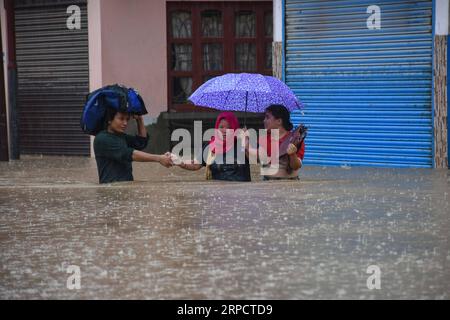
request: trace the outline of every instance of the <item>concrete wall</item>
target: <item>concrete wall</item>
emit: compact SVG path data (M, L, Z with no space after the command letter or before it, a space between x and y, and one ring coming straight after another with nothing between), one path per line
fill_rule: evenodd
M449 27L449 1L447 0L434 0L436 1L435 24L435 34L438 35L448 35Z
M7 50L8 52L7 43L7 39L6 16L6 12L4 6L4 0L0 0L0 19L2 34L2 46L3 50L2 55L3 53L4 74L5 84L5 88L1 88L1 90L5 90L6 109L7 121L7 127L9 132L9 113L8 102L9 98L8 91L8 61ZM8 152L10 155L10 147L9 149L10 144L9 133L8 135Z
M449 153L448 146L448 93L447 89L448 77L447 70L448 58L447 45L449 30L449 0L436 0L435 17L434 62L434 108L433 112L434 116L434 168L448 168L448 157Z
M155 117L161 112L167 110L166 95L167 91L166 76L166 33L165 10L165 1L159 0L150 1L142 0L103 0L101 7L101 30L102 46L101 50L102 70L102 80L103 84L121 83L127 86L135 87L142 95L149 109L150 117Z
M282 0L273 0L273 41L276 42L282 42L282 22L283 18L282 13Z
M273 72L273 76L279 79L282 79L282 74L283 44L283 32L282 28L283 24L283 19L282 0L273 0L273 33L272 58Z
M92 91L103 86L102 73L102 54L101 19L101 0L88 0L88 37L89 45L89 83L90 91ZM90 151L91 157L94 157L93 142L95 137L91 136Z

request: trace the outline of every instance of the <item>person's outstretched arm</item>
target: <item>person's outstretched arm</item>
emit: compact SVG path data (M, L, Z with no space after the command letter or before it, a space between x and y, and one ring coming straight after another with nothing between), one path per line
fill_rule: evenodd
M176 155L169 152L168 152L164 155L171 159L174 165L176 165L183 169L192 171L196 171L201 169L203 165L193 160L182 160L177 156Z
M158 162L162 165L168 168L173 166L173 162L170 156L164 155L156 155L136 150L134 150L132 156L132 160L138 162Z
M202 168L202 164L195 163L192 161L188 162L183 162L178 166L181 168L186 170L195 171L200 170Z

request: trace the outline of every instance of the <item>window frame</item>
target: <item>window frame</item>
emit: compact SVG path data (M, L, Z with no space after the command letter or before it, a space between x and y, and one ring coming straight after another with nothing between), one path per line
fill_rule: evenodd
M192 77L192 91L194 92L200 85L204 83L203 79L207 76L218 76L227 73L251 72L252 71L237 70L235 66L235 55L236 45L240 43L255 43L256 47L256 70L252 72L268 75L272 75L272 69L266 69L266 46L269 42L272 46L272 37L266 37L265 32L265 14L272 11L272 3L268 1L257 1L253 2L167 2L166 10L167 36L167 84L168 92L167 96L168 112L210 111L215 111L207 108L200 108L188 103L176 104L172 102L173 88L173 79L177 77ZM201 15L203 11L216 10L222 12L222 38L207 38L202 36ZM256 15L256 38L237 38L235 34L235 14L240 11L253 11ZM191 12L192 34L192 38L188 39L173 38L171 30L171 13L178 11L186 11ZM172 44L192 44L192 71L175 71L171 69L172 63ZM223 61L222 62L223 70L217 71L207 71L203 70L203 44L216 43L222 44Z

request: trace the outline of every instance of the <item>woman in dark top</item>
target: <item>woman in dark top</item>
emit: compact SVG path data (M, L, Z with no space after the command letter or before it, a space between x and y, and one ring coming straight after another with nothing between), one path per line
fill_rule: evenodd
M239 128L239 124L238 120L234 114L230 112L223 112L217 118L215 126L215 135L209 143L205 144L202 155L206 155L206 159L202 159L202 163L182 162L179 166L184 169L189 170L198 170L206 166L206 180L213 180L238 181L251 181L250 166L243 147L241 151L234 133Z
M99 179L100 184L123 181L133 181L132 166L132 161L145 162L157 162L166 167L171 167L173 164L172 160L167 155L156 155L150 154L140 151L146 147L148 142L148 135L141 116L135 116L137 123L138 131L138 135L132 136L125 134L130 116L128 113L119 112L112 109L108 109L106 115L106 129L97 134L94 140L94 151L97 164Z

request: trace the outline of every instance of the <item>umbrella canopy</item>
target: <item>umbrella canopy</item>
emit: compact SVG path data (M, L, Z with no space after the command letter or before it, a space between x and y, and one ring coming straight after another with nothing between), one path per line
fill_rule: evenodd
M290 112L297 109L302 108L302 104L299 102L294 94L285 83L273 77L246 73L234 74L230 73L225 75L213 78L208 81L198 88L188 99L197 106L207 107L225 111L239 111L260 113L264 112L267 107L273 104L279 104L285 106Z

